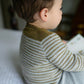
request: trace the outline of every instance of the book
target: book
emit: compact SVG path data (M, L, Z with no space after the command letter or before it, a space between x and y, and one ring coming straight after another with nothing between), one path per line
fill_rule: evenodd
M68 48L73 54L78 54L76 53L83 54L84 56L84 37L80 34L78 34L69 41L68 42L67 44L66 44Z

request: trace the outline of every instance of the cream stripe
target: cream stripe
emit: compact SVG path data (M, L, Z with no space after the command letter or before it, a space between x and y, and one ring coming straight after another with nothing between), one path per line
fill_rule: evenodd
M48 43L44 48L45 52L47 49L47 52L50 48L49 49L50 45L52 49L53 45L56 45L54 47L58 45L59 42L60 44L60 41L58 39L56 43L55 41L52 43Z
M29 46L25 45L24 44L24 48L29 49L33 51L38 52L42 54L44 54L44 52L43 51L38 49L38 48L30 46L29 44Z
M32 59L34 56L34 58L39 59L45 59L47 61L43 55L35 55L29 52L24 52L24 53L26 57L29 56L31 57L32 55Z
M26 67L31 66L33 67L33 65L29 62L25 62L23 59L22 61L22 68L25 69L23 67L28 66Z
M25 43L29 42L33 44L38 45L40 48L40 43L38 43L35 41L33 41L29 39L23 38L24 40L23 39L24 43Z
M82 55L80 56L81 60L81 64L83 71L84 69L84 55Z
M44 54L37 52L39 51L31 51L31 49L25 48L24 49L25 52L27 49L27 52L31 52L31 53L39 55L43 55Z
M22 66L24 70L27 69L25 70L32 72L30 73L34 73L36 69L39 70L39 69L43 69L46 70L44 69L49 70L49 68L54 70L54 68L56 73L58 70L57 68L49 67L50 66L46 67L48 65L44 66L46 65L42 66L42 64L41 67L37 67L38 66L41 66L39 64L37 65L31 65L30 63L26 62L25 63L23 59L23 66ZM35 68L32 67L36 66ZM37 72L38 72L38 71L37 70Z
M55 33L54 33L52 34L51 34L44 39L42 40L42 44L44 44L47 40L55 35Z
M60 64L60 67L63 67L65 63L65 58L67 59L68 56L66 55L67 53L65 52L66 54L65 54L65 58L64 58L61 60L63 62ZM73 58L70 57L69 60L66 61L68 62L68 65L65 67L72 68L70 66L73 60ZM68 61L69 61L69 62Z
M30 81L30 84L58 84L56 83L52 83L55 82L59 82L57 80L61 78L57 78L51 81L41 81L41 82L33 80L26 77L28 82L29 83ZM28 80L29 79L29 82Z
M40 44L40 41L35 40L30 38L25 35L23 35L25 39L25 40L29 40L33 42L35 42L39 44Z
M58 64L58 62L59 60L57 61L57 64L60 67L60 66L62 67L65 65L63 63L64 61L62 61L61 63ZM67 59L67 53L65 53L63 57L64 57L64 60ZM60 65L63 64L63 66ZM58 57L59 57L59 54ZM55 61L55 60L54 60ZM61 61L61 60L60 60ZM56 62L55 62L56 63Z
M44 45L42 42L43 46L43 47L47 45L49 43L55 41L60 40L58 37L54 36L53 37L49 37L51 38L46 41L45 41Z
M27 56L26 58L24 53L24 57L23 57L26 61L30 60L31 62L39 64L43 62L44 61L38 60L40 61L33 59L31 59L31 58Z
M76 59L73 64L71 69L69 70L72 71L76 71L76 69L78 66L78 64L76 60L78 59Z
M74 66L77 66L76 70L78 70L79 66L77 65ZM76 61L77 63L78 64L78 61ZM68 70L71 70L71 66L70 69ZM69 67L68 66L68 68L69 68ZM75 71L75 70L74 69L74 71Z
M33 64L31 65L36 65L40 64L29 59L27 59L24 57L23 61L27 63L27 62Z
M48 77L48 80L33 80L32 78L32 81L36 82L34 81L38 81L39 83L39 81L45 83L45 82L48 83L54 82L58 80L59 78L60 80L60 77L56 78L56 75L54 78L50 80Z
M81 64L83 64L79 62L82 60L79 59L79 55L77 58L78 58L78 62L79 66L75 69L77 70L81 70Z
M45 57L44 53L43 55L35 52L29 51L24 50L24 53L30 54L30 55L38 57Z
M62 49L62 50L54 55L54 56L52 56L52 58L50 59L51 61L53 60L54 61L54 60L59 60L61 58L61 59L65 57L63 56L64 55L64 51L65 49ZM62 56L63 56L63 57Z
M24 54L24 55L23 59L25 56L26 59L30 59L36 62L40 61L38 62L42 63L40 62L46 62L46 60L42 60L41 58L35 58L34 56L34 58L31 56Z
M58 61L54 60L54 62L53 63L60 67L64 67L59 65L61 64L59 63L58 65ZM67 56L66 54L65 58ZM57 58L56 57L56 59L57 59ZM63 64L64 66L64 63Z
M73 60L70 66L70 71L73 71L71 70L73 67L75 68L73 70L74 72L76 69L75 67L76 67L78 66L76 66L74 67L75 64L77 63L76 59L77 61L76 57L73 57L72 55L72 60Z
M82 56L79 54L78 54L77 58L80 60L78 61L81 66L83 65L82 59L83 60Z
M53 49L47 53L46 53L48 57L50 54L50 57L55 54L59 52L64 48L65 48L65 46L61 44L62 45L58 45L55 49Z
M79 69L77 70L82 70L84 67L84 63L83 65L82 60L83 59L80 54L79 56L77 56L79 66L78 67Z
M45 74L47 74L47 75L54 72L58 72L58 69L52 67L50 69L45 67L42 68L42 67L37 68L36 66L35 69L29 69L29 68L25 67L25 69L31 73L35 74L35 75L39 74L40 75L41 74L41 75L43 74L44 77ZM37 69L37 71L34 70ZM41 73L42 73L42 74ZM43 73L44 73L44 74Z
M56 59L58 59L56 58L60 56L52 55L52 56ZM49 60L51 60L51 59L50 57ZM54 60L54 62L55 61L57 60ZM54 56L55 56L56 57L54 57ZM52 62L53 61L51 61L51 62Z
M28 43L32 45L34 45L38 47L40 47L40 44L32 42L33 41L25 40L25 38L23 44L28 44Z
M34 75L32 76L33 79L38 79L42 81L42 80L46 80L47 81L47 80L52 80L52 75L54 76L54 79L58 78L58 77L60 77L61 74L61 72L58 72L58 74L57 74L55 72L53 74L51 73L51 74L49 74L47 76L45 75L44 76L40 76L38 77L38 74L37 75ZM28 73L30 76L31 74ZM26 72L27 73L27 72Z
M39 79L41 77L46 78L47 77L48 79L49 75L51 77L53 76L51 75L56 76L58 72L54 71L50 72L52 71L45 70L44 72L30 72L29 70L25 69L25 73L29 73L31 75L32 73L35 78L35 76L38 77L39 75ZM46 73L47 72L49 73Z
M32 79L32 81L36 82L34 81L38 81L43 82L44 81L48 83L49 82L53 80L55 81L60 77L55 76L52 80L51 78L46 79L42 80L44 79L37 77L39 78L33 78L35 77L30 78ZM59 71L58 76L60 75L61 77L61 73ZM50 77L50 76L49 75L49 77Z
M40 56L36 57L38 56L28 54L25 52L24 54L26 58L30 58L29 57L35 60L37 60L47 62L47 60L46 59L41 57L42 56L38 57ZM23 57L24 57L24 56L23 55Z
M24 44L29 44L33 46L37 46L39 48L40 47L41 49L40 45L34 42L32 42L28 40L25 40L24 38Z
M59 67L57 59L59 56L59 54L55 59L57 60L54 60L51 62L55 64Z
M51 69L55 69L55 72L59 70L57 68L52 66L53 65L49 66L51 64L42 64L44 65L38 64L38 67L37 64L35 68L30 67L29 69L26 65L25 66L26 69L27 67L29 71L30 69L30 72L35 71L36 68L37 70L41 69L46 70L44 69L48 70Z
M65 57L63 64L64 66L61 67L66 70L67 66L68 68L68 63L69 65L73 62L73 58L71 57L71 53L68 52L66 55L66 59ZM71 62L71 60L72 60L72 61Z
M49 55L49 56L47 56L49 58L50 61L51 59L54 60L54 58L57 59L58 56L56 54L57 54L57 52L55 52L55 54L52 54L51 56ZM62 49L63 50L63 49ZM55 56L55 57L54 57Z
M32 70L30 69L29 71L29 69L24 67L26 72L30 73L28 74L33 74L34 76L38 76L39 74L39 78L41 76L42 77L43 76L44 78L44 75L48 76L52 74L55 75L57 75L59 71L55 69L51 69L50 71L50 69L46 70L46 69L42 71L42 67L41 70L36 70L38 71ZM45 68L46 68L46 67L45 66ZM35 67L35 69L36 69L36 68Z
M63 68L68 71L71 70L69 69L73 67L72 66L74 59L73 58L69 58L69 60L67 62L66 66L64 67ZM70 55L71 55L71 54L70 53ZM66 61L65 60L65 62L66 62Z
M60 67L60 63L62 63L62 61L59 61L63 58L60 56L59 60L58 58L51 61L58 66L59 67ZM59 55L58 56L59 58Z
M34 75L32 77L34 76L35 77L35 76L40 78L40 77L48 78L48 77L56 76L59 75L57 73L59 73L59 72L52 71L52 72L51 71L42 72L40 73L40 72L31 72L28 69L25 69L25 71L24 71L25 73L28 74L28 76L31 75L31 74ZM46 72L48 72L47 74ZM61 73L61 72L60 72Z
M54 66L52 65L48 62L44 62L43 64L38 64L42 66L37 66L38 68L40 67L44 68L42 67L48 67L49 68ZM47 61L47 60L46 59L46 61Z

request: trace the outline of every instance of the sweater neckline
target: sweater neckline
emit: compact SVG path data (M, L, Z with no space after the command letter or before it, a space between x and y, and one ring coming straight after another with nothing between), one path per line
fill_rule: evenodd
M37 27L31 24L27 23L26 26L26 28L30 28L42 30L49 31L46 29Z

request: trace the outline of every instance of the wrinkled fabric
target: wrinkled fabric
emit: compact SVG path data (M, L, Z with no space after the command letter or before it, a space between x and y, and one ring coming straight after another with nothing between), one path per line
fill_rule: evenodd
M84 84L84 71L80 72L66 72L64 71L62 75L62 77L59 83L60 84Z

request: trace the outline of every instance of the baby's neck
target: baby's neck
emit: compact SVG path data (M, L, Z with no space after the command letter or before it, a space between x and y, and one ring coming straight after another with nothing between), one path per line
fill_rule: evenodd
M47 27L45 23L36 22L32 23L28 23L39 28L47 29Z

